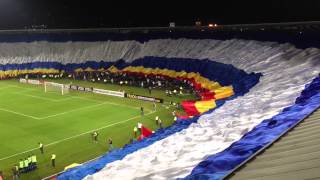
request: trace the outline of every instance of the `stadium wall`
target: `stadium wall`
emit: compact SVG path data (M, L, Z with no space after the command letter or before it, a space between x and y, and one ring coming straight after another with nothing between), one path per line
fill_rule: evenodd
M139 59L150 59L144 64L152 61L159 66L168 59L183 65L187 60L194 61L191 65L197 67L199 60L222 64L220 68L231 65L236 69L228 72L244 72L245 77L255 77L262 73L258 84L252 83L236 76L223 75L225 70L216 73L227 83L236 83L240 80L247 82L236 88L240 95L218 105L218 109L211 111L191 122L199 122L191 124L184 122L188 128L173 133L165 138L161 138L147 146L143 144L134 145L127 155L121 157L111 153L105 162L98 167L92 166L95 171L89 172L81 167L59 177L63 179L68 179L81 172L81 178L103 168L100 172L86 178L108 178L129 179L133 177L148 178L180 178L192 173L188 178L211 174L211 178L220 177L247 156L238 157L228 156L228 153L238 152L249 155L271 139L267 138L262 144L255 144L246 148L232 144L238 142L242 145L247 145L239 141L242 137L246 138L251 137L250 142L257 142L249 133L255 134L255 130L264 125L264 120L270 121L271 118L279 116L284 112L289 114L284 115L285 119L295 110L294 106L302 107L295 99L299 97L306 84L311 83L313 79L319 75L319 64L320 50L316 48L299 49L288 43L282 44L275 42L265 42L239 39L217 40L201 38L193 39L188 38L166 39L129 40L89 42L28 42L0 43L0 61L2 65L15 64L28 64L32 66L37 63L53 62L64 65L71 64L75 66L91 62L111 62L120 67L126 63L139 64ZM304 101L311 106L303 112L309 114L320 102L316 100ZM203 76L216 72L214 67L207 69L204 63ZM220 165L206 158L210 154L214 154L211 158L221 158ZM215 76L211 79L219 82ZM248 90L241 93L241 89ZM206 169L202 167L214 167ZM196 169L192 170L198 164Z

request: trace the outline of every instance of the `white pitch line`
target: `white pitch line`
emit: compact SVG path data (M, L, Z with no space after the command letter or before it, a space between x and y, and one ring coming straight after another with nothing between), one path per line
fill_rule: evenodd
M94 131L101 130L112 126L126 122L131 120L134 119L141 117L142 116L137 116L130 118L126 120L117 122L112 124L107 125L96 129L92 130L76 135L60 140L50 143L46 145L45 146L45 147L54 145L59 143L65 141L76 138L83 135L90 133ZM28 153L32 151L36 150L39 148L35 148L22 152L18 153L5 157L1 158L0 161L23 154ZM157 111L153 111L146 114L144 115L147 116L156 112Z
M82 99L95 102L106 102L108 104L118 106L125 107L133 109L140 109L137 107L135 107L127 105L120 104L104 101L91 99L84 97L75 96L71 96L72 98L81 99Z
M13 86L4 86L6 87L1 87L0 90L5 89L12 87Z
M34 98L39 99L50 101L54 102L58 102L59 101L49 98L42 97L40 96L36 96L28 94L26 94L21 92L17 92L13 94L17 94L25 96Z
M91 99L84 97L80 96L66 95L67 96L70 98L67 98L59 100L53 100L48 98L49 102L50 100L56 102L64 101L68 99L74 98L78 99L82 99L95 102L105 102L107 101L103 101ZM119 106L126 107L133 109L140 109L137 107L135 107L127 105L120 104L109 102L108 103L108 104L113 105ZM11 86L14 87L25 89L29 89L29 91L37 91L37 89L30 88L26 88L17 86ZM28 96L32 97L34 96L32 95L25 95ZM34 97L35 98L39 98L39 99L43 97ZM147 110L152 111L152 110L145 108ZM21 93L16 93L19 94ZM45 97L44 99L46 99Z
M37 117L29 115L14 111L3 108L0 108L0 110L7 112L8 112L22 116L27 117L38 120L45 119L62 115L80 110L86 109L102 105L107 104L123 107L125 107L133 109L140 109L135 107L109 102L110 101L105 101L95 100L83 97L69 95L67 98L63 99L64 100L63 101L69 99L73 98L82 99L95 102L103 102L99 104L90 105L92 106L87 106L80 108L74 109L72 110L59 113L43 117ZM54 100L48 98L37 96L32 96L34 95L19 93L20 92L14 94L18 94L28 96L45 100L54 101ZM31 91L30 87L29 90L28 89L22 92ZM146 108L146 110L152 111L150 110ZM62 100L55 100L58 101L62 101Z
M50 99L53 101L57 102L64 101L68 99L74 98L87 100L97 102L106 102L104 101L96 100L80 96L66 95L64 95L70 97L68 98L67 98L59 100L54 100ZM120 104L109 102L108 103L108 104L113 105L119 106L126 107L133 109L139 109L139 107L135 107L127 105ZM22 87L15 85L10 85L10 87L14 87L24 89L29 89L25 91L38 91L38 89L36 89L28 87ZM146 108L145 109L151 112L153 110ZM46 92L49 93L51 92ZM31 94L30 96L32 96ZM37 98L36 96L35 98ZM49 98L48 99L49 101Z
M74 109L72 110L59 113L56 114L43 117L39 118L41 119L45 119L58 116L61 115L68 114L66 113L74 112L79 110L88 109L94 107L100 106L102 105L109 104L106 102L98 104L96 104L92 105L79 108Z
M28 115L21 113L6 109L2 108L0 108L1 111L9 112L15 114L22 116L27 117L34 119L38 119L37 120L41 119L41 118L29 115Z
M15 94L23 95L24 96L33 97L33 98L45 100L53 102L60 102L70 99L72 99L72 97L70 97L70 96L59 100L51 99L53 98L48 98L40 96L30 95L32 94L26 94L21 92L17 92L13 94ZM25 92L24 90L23 92Z

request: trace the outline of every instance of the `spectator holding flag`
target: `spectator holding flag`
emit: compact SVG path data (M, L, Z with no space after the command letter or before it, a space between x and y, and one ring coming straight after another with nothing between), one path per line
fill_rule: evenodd
M140 141L145 138L150 137L148 136L152 135L153 131L152 131L149 129L145 127L140 123L138 123L139 135L137 140Z

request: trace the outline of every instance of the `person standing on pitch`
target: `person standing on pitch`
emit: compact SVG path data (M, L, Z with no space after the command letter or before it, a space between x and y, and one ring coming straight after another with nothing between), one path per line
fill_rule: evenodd
M144 108L142 107L140 108L141 112L141 116L144 116Z
M108 141L109 147L109 151L112 151L113 149L113 144L112 146L113 143L111 138L109 138Z
M149 92L150 96L151 94L152 89L151 86L148 87Z
M12 169L12 176L13 178L11 179L15 180L19 180L19 169L17 165L14 165Z
M98 132L94 131L93 134L93 139L96 144L98 141Z
M158 121L160 129L164 128L163 127L161 118L160 120L159 118L159 123Z
M54 154L52 154L51 159L52 167L55 167L55 163L56 155Z
M0 180L3 180L3 174L1 170L0 171Z
M44 152L44 147L42 143L40 141L39 144L39 148L42 155Z
M24 160L22 159L20 159L19 164L19 171L20 173L23 172L24 166Z
M137 133L138 129L135 125L133 132L134 130L134 137L136 138L137 137Z
M33 154L31 157L31 162L33 167L36 168L37 168L37 159L36 155Z
M155 112L156 110L156 104L157 103L153 102L153 108Z
M28 172L29 170L29 162L27 158L24 160L24 172Z

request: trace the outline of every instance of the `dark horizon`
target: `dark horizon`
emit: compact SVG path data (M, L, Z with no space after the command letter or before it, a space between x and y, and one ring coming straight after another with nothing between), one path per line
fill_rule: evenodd
M101 1L79 1L25 0L2 0L0 3L0 29L19 29L30 28L34 25L39 28L42 25L49 29L60 28L108 28L131 27L164 27L169 25L169 22L175 22L177 26L193 26L196 20L200 20L204 26L209 23L226 24L245 24L268 23L293 22L302 21L320 21L320 1L312 0L299 2L286 0L262 1L234 1L230 0L218 1L206 1L180 2L170 3L163 1L150 1L146 2L142 1L137 2Z

